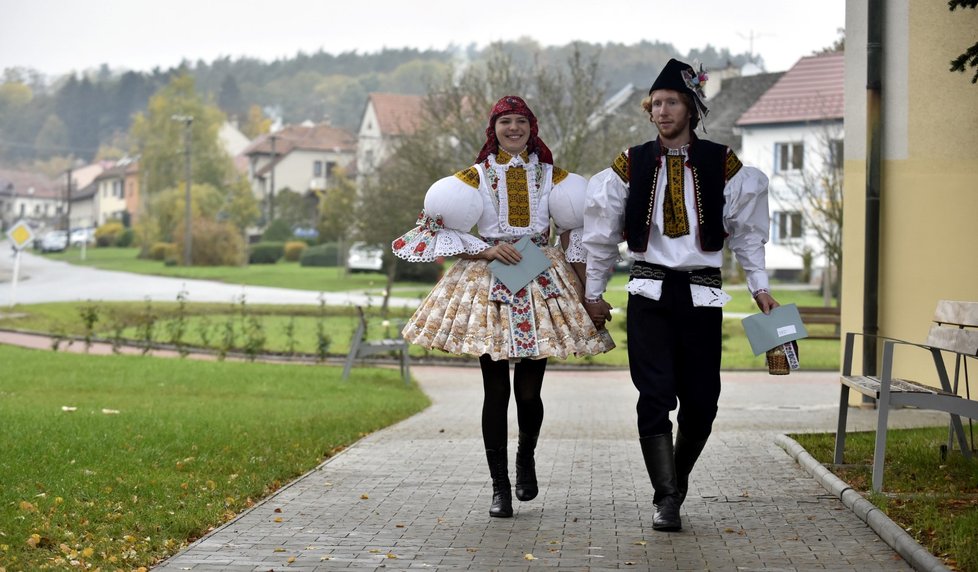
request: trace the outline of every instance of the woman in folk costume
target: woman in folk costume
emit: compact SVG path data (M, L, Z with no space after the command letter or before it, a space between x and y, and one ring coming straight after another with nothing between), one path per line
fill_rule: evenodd
M552 202L564 218L556 222L565 232L569 250L580 263L586 256L580 245L586 182L582 177L554 167L551 152L539 137L536 117L520 97L506 95L491 110L485 142L474 166L435 182L427 192L418 226L393 242L394 254L411 262L430 261L442 256L459 256L459 260L436 285L403 329L403 338L422 347L479 358L484 386L482 429L493 489L490 517L509 517L513 515L507 452L507 412L510 395L510 361L514 362L513 382L519 429L519 442L516 458L516 497L523 502L537 497L534 451L544 414L541 392L547 359L599 354L615 347L607 331L596 329L582 305L583 285L561 250L549 245ZM525 236L544 252L551 265L514 293L491 270L490 261L514 266L523 258L515 244ZM478 236L469 233L477 225Z

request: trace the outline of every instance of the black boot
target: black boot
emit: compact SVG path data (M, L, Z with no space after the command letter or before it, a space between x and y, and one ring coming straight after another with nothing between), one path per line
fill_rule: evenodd
M538 435L531 435L520 432L515 464L516 470L515 495L521 501L530 501L538 495L538 487L535 469L534 451L537 443Z
M654 490L653 502L655 509L653 520L653 530L676 531L681 530L680 506L681 500L677 482L672 434L668 433L647 437L641 437L640 441L644 459Z
M495 450L486 449L486 453L493 486L493 492L492 503L489 511L490 517L513 517L511 484L508 475L508 466L507 449L503 447Z
M675 446L675 466L677 478L677 485L680 495L680 503L684 502L688 489L689 476L706 443L708 438L697 441L690 440L684 437L682 431L677 431Z

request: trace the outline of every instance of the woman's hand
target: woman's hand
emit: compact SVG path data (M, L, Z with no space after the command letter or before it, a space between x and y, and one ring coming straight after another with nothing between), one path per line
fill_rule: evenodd
M497 260L505 264L513 265L519 263L521 259L521 253L511 244L502 242L483 251L482 252L483 258L489 261Z

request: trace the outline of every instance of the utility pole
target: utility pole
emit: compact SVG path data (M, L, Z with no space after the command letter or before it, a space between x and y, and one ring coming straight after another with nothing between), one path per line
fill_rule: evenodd
M172 119L176 121L180 121L184 122L184 143L185 165L185 179L186 183L185 200L185 215L184 246L183 261L185 266L192 266L192 213L191 190L191 129L193 120L193 116L183 115L173 115Z
M274 219L275 178L275 171L276 149L275 147L276 137L273 133L271 136L270 134L271 154L270 187L269 190L269 218L268 223L270 224Z
M65 218L65 228L69 235L69 246L70 244L70 234L71 230L70 226L71 218L70 220L71 208L72 180L72 174L73 170L70 166L67 171L66 201Z

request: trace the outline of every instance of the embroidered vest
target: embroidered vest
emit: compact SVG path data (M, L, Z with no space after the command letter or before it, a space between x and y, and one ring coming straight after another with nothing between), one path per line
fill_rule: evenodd
M694 191L700 246L705 251L720 251L727 235L723 226L724 189L727 180L740 170L740 162L733 153L728 154L727 146L693 137L688 149L688 160L693 172ZM630 250L634 252L643 252L647 251L656 184L662 151L658 139L628 149L628 170L629 194L626 201L624 234Z

